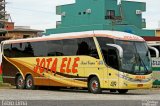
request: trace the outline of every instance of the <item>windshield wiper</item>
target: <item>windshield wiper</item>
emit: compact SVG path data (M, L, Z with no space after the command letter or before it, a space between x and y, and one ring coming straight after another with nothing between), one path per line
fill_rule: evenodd
M149 73L149 71L146 66L144 62L140 56L138 52L137 52L140 62L142 63L148 73Z

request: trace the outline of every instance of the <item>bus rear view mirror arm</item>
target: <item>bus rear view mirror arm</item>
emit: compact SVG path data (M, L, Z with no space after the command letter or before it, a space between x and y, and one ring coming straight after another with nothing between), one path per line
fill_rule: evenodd
M121 46L114 44L107 44L105 45L113 47L117 49L119 53L119 56L122 60L123 56L123 50Z

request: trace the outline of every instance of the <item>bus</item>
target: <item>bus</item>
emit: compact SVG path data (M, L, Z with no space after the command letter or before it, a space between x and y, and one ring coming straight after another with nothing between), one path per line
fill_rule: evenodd
M1 46L1 42L4 40L11 39L8 37L1 36L0 39L0 83L4 82L2 80L2 71L1 67L2 59Z
M104 30L96 30L92 31L76 32L69 33L55 34L48 36L43 37L33 38L14 40L7 40L2 42L2 55L3 53L2 62L2 67L3 79L4 83L9 83L16 86L17 89L33 89L38 86L44 86L65 87L70 88L74 87L79 88L88 88L89 92L97 94L102 92L102 90L109 90L112 92L126 93L132 89L148 89L152 87L152 79L151 60L147 45L144 39L138 36L124 32Z
M148 47L149 45L149 49L151 56L152 63L153 77L153 81L154 79L153 84L155 86L160 85L160 55L159 57L160 51L160 41L147 41Z

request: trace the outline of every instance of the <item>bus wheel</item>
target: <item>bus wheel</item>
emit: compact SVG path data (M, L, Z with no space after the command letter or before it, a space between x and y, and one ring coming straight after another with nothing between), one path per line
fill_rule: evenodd
M17 78L16 83L16 88L19 89L24 89L25 87L25 81L21 75L20 74Z
M128 92L128 90L126 89L122 89L120 90L119 88L118 92L121 94L124 94Z
M26 83L25 86L26 84L26 89L35 89L33 78L30 74L29 77L28 75L26 79Z
M102 92L102 89L100 87L100 83L98 78L96 77L95 77L91 78L91 80L89 82L88 88L91 93L98 94Z

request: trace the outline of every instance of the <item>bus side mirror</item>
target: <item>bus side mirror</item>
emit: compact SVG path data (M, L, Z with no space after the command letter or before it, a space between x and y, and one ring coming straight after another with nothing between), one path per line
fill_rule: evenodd
M121 46L114 44L107 44L105 45L110 46L116 48L118 50L120 59L124 58L123 57L123 50Z
M154 51L155 51L155 57L158 58L159 58L159 53L158 49L154 47L148 46L148 48Z

